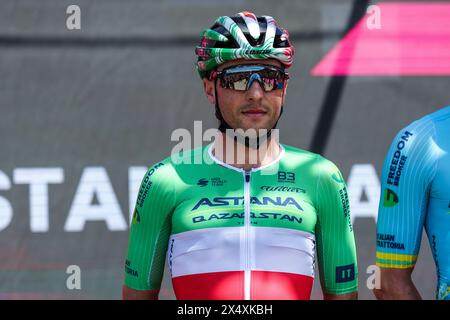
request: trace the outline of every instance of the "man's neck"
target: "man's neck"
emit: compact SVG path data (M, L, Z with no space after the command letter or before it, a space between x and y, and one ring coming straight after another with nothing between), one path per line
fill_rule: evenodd
M216 139L212 150L215 157L221 161L231 166L249 171L254 168L258 168L269 164L275 161L279 156L282 150L278 142L270 137L263 143L261 145L258 149L245 146L234 139L232 139L225 133L221 133Z

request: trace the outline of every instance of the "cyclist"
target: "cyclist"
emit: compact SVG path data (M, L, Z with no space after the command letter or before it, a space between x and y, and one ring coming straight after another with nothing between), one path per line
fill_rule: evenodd
M377 229L377 247L376 258L377 264L381 269L381 288L373 290L378 299L420 299L421 297L411 278L419 250L421 241L423 227L425 227L437 269L438 281L436 297L443 300L450 300L450 139L450 106L419 119L400 131L395 138L384 162L382 177L382 191L379 209Z
M331 162L319 155L277 143L274 133L283 109L288 78L286 69L292 65L294 52L287 30L280 28L271 16L256 16L250 12L241 12L235 16L218 18L212 27L206 30L196 51L198 57L197 66L208 101L214 106L219 123L218 138L211 144L184 154L185 159L205 155L205 164L174 163L173 156L151 167L143 179L137 200L130 235L125 270L124 299L157 299L167 256L175 294L178 299L310 299L313 282L316 257L325 299L355 299L357 295L357 270L356 251L345 182L338 168ZM226 153L231 144L231 149L241 147L246 159L241 163ZM256 130L256 136L238 134L231 138L234 128L243 131ZM249 161L251 151L261 152L255 161Z

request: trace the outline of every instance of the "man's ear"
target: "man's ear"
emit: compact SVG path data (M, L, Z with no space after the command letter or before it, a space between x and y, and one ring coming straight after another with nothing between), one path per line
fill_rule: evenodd
M214 86L214 81L210 80L209 80L206 78L203 79L203 84L204 92L208 100L208 101L211 105L215 105L216 103L215 93Z

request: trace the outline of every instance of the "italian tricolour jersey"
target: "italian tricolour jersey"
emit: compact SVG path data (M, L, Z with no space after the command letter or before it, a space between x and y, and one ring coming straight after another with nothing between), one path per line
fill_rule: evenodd
M357 268L355 244L346 187L343 177L335 165L321 156L284 145L278 159L269 165L248 172L228 165L215 158L212 144L189 152L184 158L194 159L200 156L207 160L202 164L179 163L171 157L151 167L143 179L136 204L131 228L125 270L125 285L136 290L159 290L166 260L170 269L175 296L180 299L310 299L317 261L323 291L330 294L343 294L357 291Z

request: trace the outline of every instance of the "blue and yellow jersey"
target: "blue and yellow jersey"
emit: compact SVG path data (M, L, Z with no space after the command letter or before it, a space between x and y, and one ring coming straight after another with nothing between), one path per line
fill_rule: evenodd
M377 248L376 257L377 265L383 268L413 268L416 262L420 246L423 227L425 227L436 265L438 278L437 299L450 299L450 106L415 121L400 131L395 138L384 162L382 176L382 186L377 227Z

